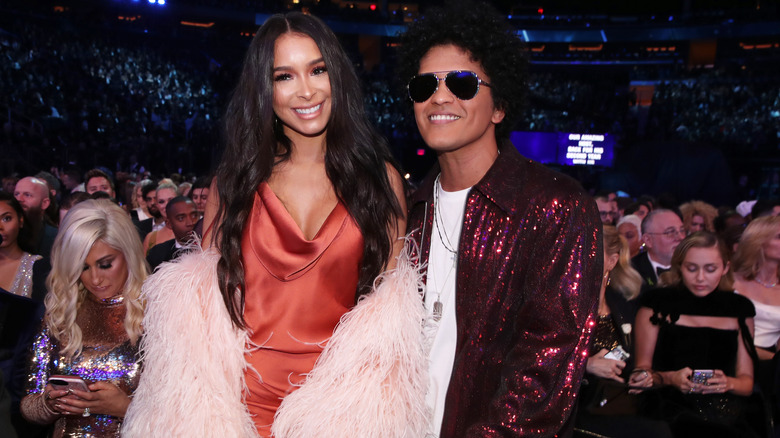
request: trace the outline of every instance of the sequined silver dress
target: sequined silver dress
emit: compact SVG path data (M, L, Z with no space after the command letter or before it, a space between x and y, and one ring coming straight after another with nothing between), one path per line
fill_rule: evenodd
M100 381L109 381L130 395L137 388L140 371L138 344L132 346L124 327L125 307L123 297L120 295L100 301L88 292L87 297L80 306L76 319L83 332L83 349L81 354L69 361L60 353L61 345L45 325L35 338L28 379L28 395L22 402L22 412L25 417L38 423L55 423L54 437L118 437L122 419L108 415L74 416L60 416L49 411L42 399L47 380L50 375L76 375L81 377L89 384Z
M42 258L40 255L36 255L24 252L18 269L15 275L13 284L9 292L28 298L31 296L32 290L32 284L33 266L36 261Z

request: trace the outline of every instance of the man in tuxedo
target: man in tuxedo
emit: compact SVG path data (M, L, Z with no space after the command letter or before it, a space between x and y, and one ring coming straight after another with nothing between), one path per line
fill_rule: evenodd
M642 291L657 287L659 274L670 268L672 256L676 247L686 235L681 218L673 210L657 209L649 213L642 223L642 240L648 250L632 258L632 265L642 276L643 280Z
M175 238L154 246L146 257L152 271L158 266L164 262L169 261L177 257L187 245L193 237L193 229L199 218L195 204L190 198L183 196L177 196L167 203L166 210L168 218L165 225L172 229Z

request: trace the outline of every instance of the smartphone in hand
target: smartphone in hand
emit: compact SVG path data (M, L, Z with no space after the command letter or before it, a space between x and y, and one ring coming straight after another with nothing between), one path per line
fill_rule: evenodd
M693 370L690 380L694 383L701 384L706 384L710 378L714 376L714 370L704 370L698 369L700 370Z
M623 349L621 345L617 345L616 347L607 353L604 357L606 359L625 361L630 357L630 354Z
M49 377L48 382L55 390L68 390L73 389L85 392L90 392L85 381L81 377L69 375L53 375Z

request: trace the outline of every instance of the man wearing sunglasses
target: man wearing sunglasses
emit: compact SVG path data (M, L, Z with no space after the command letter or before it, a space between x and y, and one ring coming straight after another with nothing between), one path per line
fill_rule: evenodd
M520 115L526 92L526 62L523 44L500 16L484 4L465 4L445 10L426 11L425 17L410 25L401 42L401 72L421 136L439 160L410 200L409 229L420 248L420 262L425 278L425 303L435 331L431 348L427 402L431 410L432 437L535 436L570 435L571 415L585 365L592 318L603 273L600 219L594 202L575 181L522 157L508 140L511 125Z

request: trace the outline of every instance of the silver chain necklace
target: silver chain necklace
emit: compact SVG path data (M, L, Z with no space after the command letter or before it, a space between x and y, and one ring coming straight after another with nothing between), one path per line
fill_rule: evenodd
M442 216L440 209L439 195L439 191L442 190L440 182L440 174L436 176L434 191L434 204L435 208L434 215L435 225L441 241L446 250L453 254L457 254L457 250L451 242L446 229L444 226Z
M457 252L450 240L446 228L444 227L443 220L440 208L439 194L439 190L442 190L439 179L440 173L435 180L434 193L434 224L443 247L450 253L450 267L448 272L444 278L444 283L440 288L436 287L435 275L430 276L438 297L433 304L433 317L436 322L440 321L443 313L442 291L450 280L455 269L457 258Z

